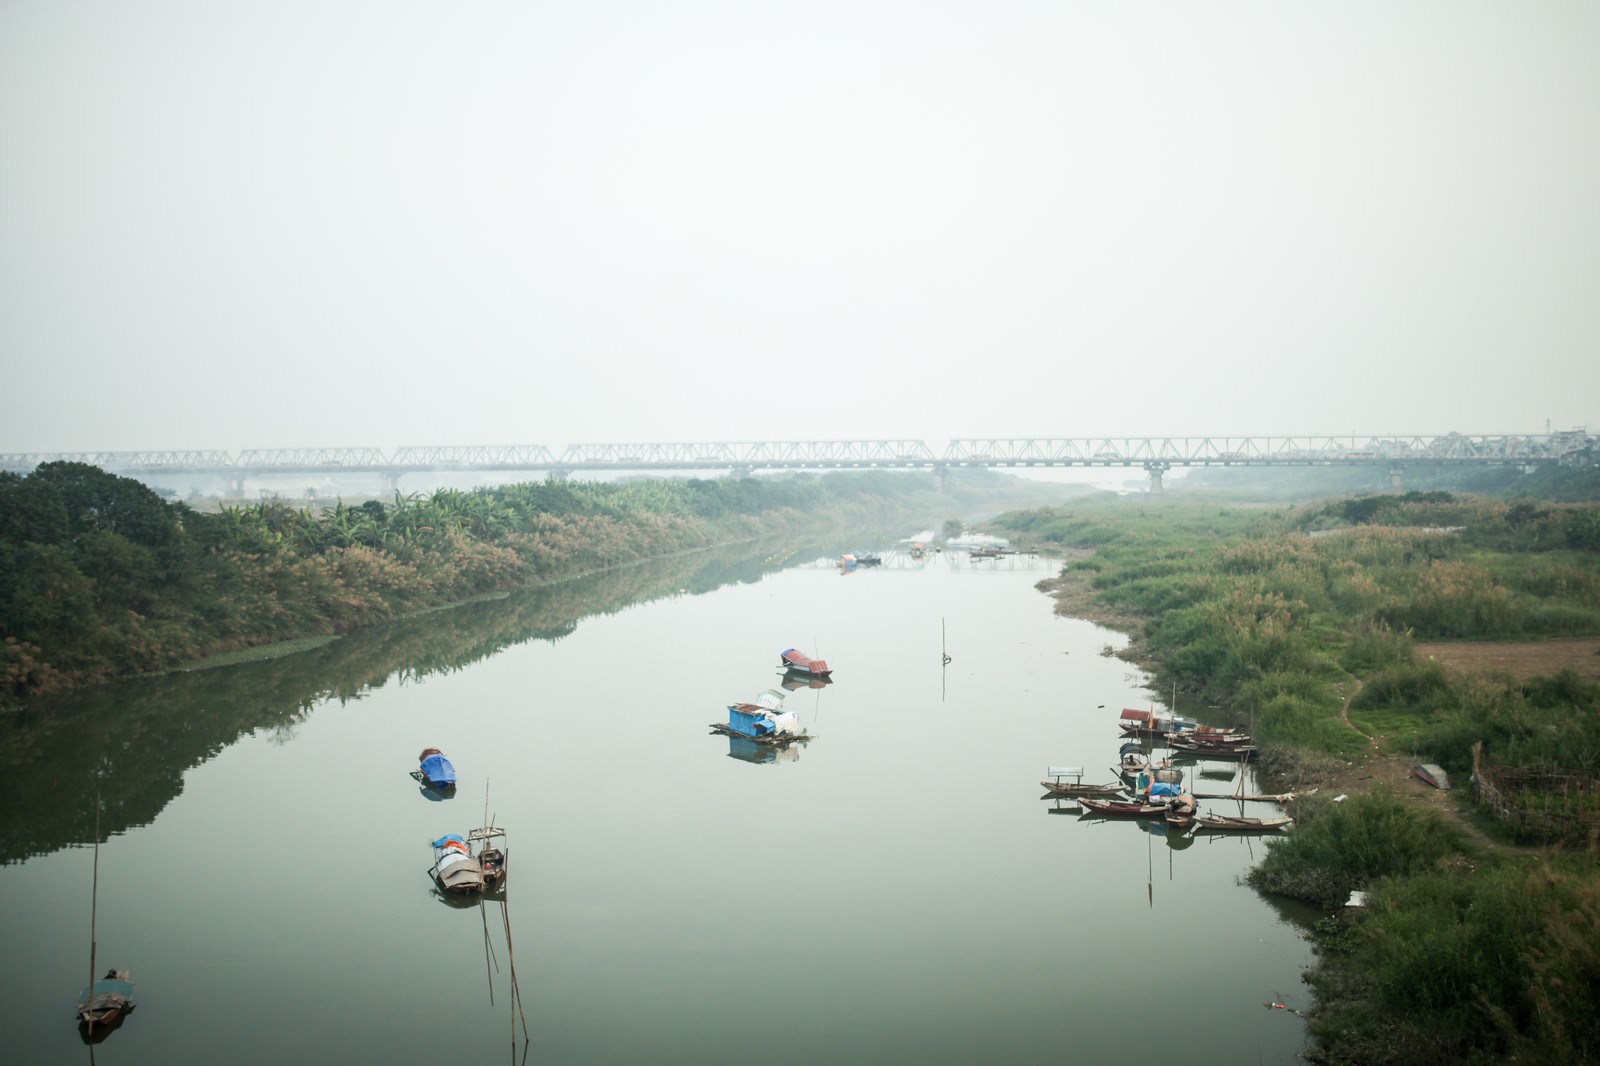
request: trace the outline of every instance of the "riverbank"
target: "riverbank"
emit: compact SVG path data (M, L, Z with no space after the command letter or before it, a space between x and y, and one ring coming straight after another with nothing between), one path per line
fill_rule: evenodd
M1432 495L1416 502L1385 500L1386 526L1349 526L1351 508L1339 500L1275 513L1161 504L1000 517L995 531L1075 549L1062 573L1037 587L1056 598L1056 610L1129 634L1122 657L1149 672L1159 694L1177 687L1186 712L1213 723L1251 728L1263 750L1256 766L1265 788L1293 793L1294 832L1272 842L1248 879L1259 891L1311 901L1329 913L1314 935L1319 963L1304 977L1317 996L1308 1016L1311 1061L1330 1063L1592 1061L1600 995L1589 976L1600 966L1600 943L1571 934L1600 920L1600 868L1593 842L1600 825L1593 775L1581 769L1600 746L1600 640L1594 604L1600 599L1600 559L1582 538L1594 507L1542 508ZM1503 796L1513 829L1492 821L1472 801L1472 771L1480 754L1504 782L1536 781L1539 769L1570 767L1553 793L1532 785ZM1415 777L1420 761L1445 765L1456 786L1443 792ZM1309 535L1324 527L1344 530L1338 538Z

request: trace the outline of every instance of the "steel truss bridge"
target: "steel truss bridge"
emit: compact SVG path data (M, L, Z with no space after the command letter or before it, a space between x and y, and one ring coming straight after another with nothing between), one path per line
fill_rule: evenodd
M718 471L746 477L760 470L926 469L941 477L951 468L1140 467L1151 477L1152 491L1160 491L1162 475L1176 467L1261 466L1387 466L1396 486L1406 467L1583 465L1597 461L1597 437L1575 430L1530 435L1302 436L1004 438L949 439L940 450L921 440L837 440L674 443L577 444L556 451L543 445L405 446L387 454L375 448L266 449L239 451L162 451L0 454L0 470L25 473L48 461L70 461L91 464L111 473L138 478L168 475L224 478L242 496L246 480L295 475L377 475L390 492L404 475L420 473L488 473L539 474L553 478L595 473Z

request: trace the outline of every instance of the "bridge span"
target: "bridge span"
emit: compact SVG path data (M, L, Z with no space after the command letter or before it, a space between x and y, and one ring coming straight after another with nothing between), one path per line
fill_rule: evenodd
M134 478L189 475L222 478L242 497L246 480L295 475L375 475L386 493L396 491L402 476L419 473L482 473L537 474L552 478L601 473L725 472L746 477L759 470L926 469L941 477L951 468L1141 467L1151 478L1152 491L1160 491L1164 474L1175 467L1256 466L1388 466L1394 485L1409 467L1582 465L1597 461L1597 439L1582 429L1541 434L1348 436L1271 436L996 438L952 438L939 449L917 439L892 439L576 444L557 450L542 445L406 446L389 453L365 447L223 451L154 451L0 454L0 469L24 474L49 461L75 461Z

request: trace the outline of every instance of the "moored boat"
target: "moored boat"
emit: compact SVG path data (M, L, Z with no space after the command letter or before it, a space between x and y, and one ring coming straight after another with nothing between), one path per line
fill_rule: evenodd
M1111 797L1121 795L1127 791L1127 786L1122 783L1095 784L1082 782L1083 767L1050 767L1046 769L1047 778L1040 782L1046 791L1046 797L1083 796L1094 796Z
M1114 771L1126 778L1133 778L1149 769L1150 761L1148 756L1137 742L1123 743L1119 750L1119 766Z
M1196 739L1195 737L1174 735L1166 738L1166 743L1173 751L1201 758L1234 759L1246 762L1257 754L1258 749L1247 736L1237 741L1220 742Z
M134 988L129 972L112 969L102 978L83 990L75 1007L81 1033L87 1041L96 1042L119 1025L125 1016L132 1013L134 1006Z
M1294 821L1287 817L1267 819L1252 817L1214 815L1208 812L1194 816L1193 822L1196 828L1224 832L1268 832L1286 828Z
M450 792L456 788L456 772L452 764L439 749L429 747L419 755L419 768L411 774L425 786L441 792Z
M463 895L483 894L486 886L483 867L471 851L467 841L458 834L448 834L431 842L435 855L435 864L429 871L441 890L448 894Z
M496 891L504 886L507 873L508 849L494 843L497 838L504 841L505 831L497 826L484 826L470 830L468 837L469 842L478 844L479 849L475 857L480 867L486 891Z
M785 744L798 739L806 739L800 727L797 714L783 709L784 692L769 688L749 703L741 702L728 705L728 719L726 723L712 723L709 728L720 734L747 738L761 743Z
M825 660L811 658L790 647L780 654L780 664L784 670L797 674L826 678L831 676L831 669Z
M1173 734L1192 732L1200 727L1194 718L1173 714L1159 714L1154 711L1126 708L1121 711L1118 727L1124 735L1144 737L1166 737Z
M1167 807L1163 804L1152 805L1139 800L1118 800L1093 797L1079 797L1078 802L1084 813L1115 817L1137 817L1162 818Z

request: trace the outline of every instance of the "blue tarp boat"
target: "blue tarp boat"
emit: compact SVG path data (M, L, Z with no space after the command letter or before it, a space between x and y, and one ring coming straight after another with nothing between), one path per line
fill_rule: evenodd
M452 764L438 749L430 748L424 750L419 757L420 763L418 777L424 784L432 788L442 790L453 790L456 785L456 773Z

